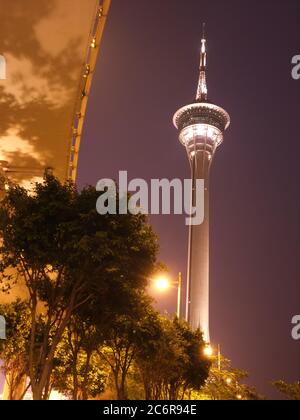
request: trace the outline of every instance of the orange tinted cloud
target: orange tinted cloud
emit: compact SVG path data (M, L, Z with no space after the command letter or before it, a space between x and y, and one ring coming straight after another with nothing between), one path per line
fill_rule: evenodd
M79 97L79 86L90 40L90 35L98 4L98 0L26 0L26 8L23 0L0 0L1 19L0 30L0 52L5 58L7 65L6 80L0 80L0 160L8 160L9 166L21 169L10 175L16 180L28 182L36 177L38 171L41 177L45 167L53 167L57 175L62 179L66 178L75 105Z

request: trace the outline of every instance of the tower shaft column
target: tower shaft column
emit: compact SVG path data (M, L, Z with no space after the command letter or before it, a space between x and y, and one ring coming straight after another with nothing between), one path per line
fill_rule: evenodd
M204 201L204 220L202 224L190 226L189 239L188 276L187 313L187 320L193 329L200 329L203 333L206 342L210 343L209 324L209 177L210 161L207 153L198 151L191 161L192 177L194 186L193 191L193 207L196 202L196 192L195 185L197 179L203 179L205 184Z

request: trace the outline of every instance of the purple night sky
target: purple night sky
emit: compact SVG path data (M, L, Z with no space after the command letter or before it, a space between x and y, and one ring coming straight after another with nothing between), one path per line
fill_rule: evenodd
M193 101L196 92L202 21L207 23L208 53L208 79L209 99L229 112L233 123L215 157L211 180L211 330L213 344L221 343L222 353L231 359L234 366L246 369L251 373L250 383L269 396L278 397L268 383L279 378L292 382L300 379L300 343L291 339L291 318L300 313L299 252L300 203L299 194L299 159L300 149L299 122L300 82L291 78L291 58L300 53L300 0L277 1L273 0L163 0L113 0L92 90L80 159L79 184L94 184L101 178L118 178L118 170L128 170L130 179L135 178L186 178L190 176L187 156L172 125L172 114L180 107ZM178 271L186 272L188 232L182 216L159 216L151 219L160 240L162 259L174 277ZM175 294L160 297L159 310L175 311Z

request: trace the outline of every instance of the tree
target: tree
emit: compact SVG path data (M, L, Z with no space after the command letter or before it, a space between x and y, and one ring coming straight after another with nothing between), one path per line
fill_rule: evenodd
M34 399L47 399L50 391L50 378L56 351L71 317L87 307L92 314L97 310L104 323L116 314L122 314L128 307L135 290L143 289L156 261L157 246L156 239L144 215L108 215L100 216L96 211L96 202L99 195L94 188L86 188L80 194L70 182L63 185L57 180L49 175L43 184L36 184L32 194L18 186L12 187L1 204L0 215L0 235L2 239L0 250L1 259L0 270L5 285L9 288L19 281L24 282L29 296L28 307L30 311L31 322L28 352L28 369Z
M28 369L26 354L28 341L30 334L30 314L27 303L20 300L18 300L12 304L0 305L0 313L5 317L7 332L6 340L0 340L0 358L4 363L2 370L6 377L6 381L9 388L8 400L22 399L23 391L20 392L19 387L20 383L24 383Z
M265 399L253 388L241 382L248 377L248 373L243 370L233 368L230 361L222 356L221 359L221 366L216 357L213 360L213 364L208 378L204 387L197 393L193 393L191 397L196 400L258 400Z
M156 337L151 341L146 343L140 348L136 362L140 372L144 386L145 392L145 399L152 400L164 400L183 399L188 391L195 389L198 390L204 385L209 373L210 361L205 357L203 352L205 345L202 335L199 331L192 331L186 322L180 321L176 318L172 321L164 317L160 317L158 326L156 328Z
M131 314L123 315L116 318L107 338L104 341L103 346L98 349L98 353L103 360L107 363L111 370L118 400L128 400L127 383L127 377L132 366L138 351L144 344L152 340L155 333L155 322L157 315L150 306L150 299L144 295L137 296L136 305Z
M186 322L182 321L175 317L173 324L179 340L182 344L184 352L184 357L180 360L181 370L180 375L175 383L173 394L174 397L179 396L179 389L182 389L182 399L184 399L187 390L192 391L199 391L203 386L208 376L211 365L210 360L204 355L204 351L206 344L200 331L200 330L193 331Z
M90 325L83 321L77 316L73 316L70 323L69 323L57 350L54 361L54 367L51 378L51 388L74 400L87 400L90 398L95 398L104 391L106 382L107 372L96 350L102 341L101 337L94 326Z
M283 381L276 381L272 383L274 387L288 399L291 400L300 401L300 381L296 382L292 384L289 384Z

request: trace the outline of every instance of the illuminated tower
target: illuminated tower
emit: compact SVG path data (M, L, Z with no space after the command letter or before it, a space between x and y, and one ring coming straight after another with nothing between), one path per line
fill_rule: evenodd
M205 190L205 201L204 206L205 210L204 221L201 225L190 226L188 260L187 297L186 318L193 329L201 328L206 342L210 343L209 324L209 185L210 169L216 149L223 141L224 132L230 126L230 117L226 111L208 101L206 77L206 71L207 59L205 34L203 29L203 35L201 43L200 66L200 74L196 98L194 102L178 110L174 116L173 122L179 133L180 142L185 146L191 167L193 186L192 200L195 204L195 187L197 178L204 180Z

